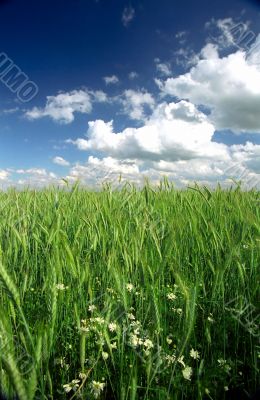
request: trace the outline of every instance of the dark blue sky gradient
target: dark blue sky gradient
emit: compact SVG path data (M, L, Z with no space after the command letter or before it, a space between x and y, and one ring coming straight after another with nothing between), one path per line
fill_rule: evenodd
M39 95L29 104L19 104L13 94L0 82L0 168L25 168L40 166L48 167L51 163L51 159L57 152L53 145L62 147L65 139L80 137L86 132L88 121L98 118L109 120L114 118L116 127L121 128L127 126L128 122L124 116L117 115L116 107L107 105L101 110L99 106L95 107L91 115L78 115L71 125L59 125L47 118L31 122L24 118L23 110L37 106L45 106L46 96L56 95L58 91L68 91L85 87L95 90L99 89L107 91L109 95L115 95L127 88L145 88L157 96L158 90L154 82L155 72L154 58L158 57L162 60L174 60L174 52L181 47L174 35L179 31L188 31L187 45L195 51L199 51L206 41L205 23L212 18L240 17L243 9L243 19L252 21L251 29L257 32L259 28L259 2L242 0L197 1L153 0L98 0L0 0L0 52L4 52L39 86ZM128 27L123 26L121 18L124 7L131 5L135 10L135 18ZM86 153L81 153L72 148L63 148L62 154L70 160L86 161ZM120 84L113 87L106 87L102 77L115 74L120 78ZM215 134L217 140L232 143L233 134ZM127 76L130 71L137 71L140 77L131 83ZM3 114L1 110L19 107L20 111L13 114ZM175 65L173 71L176 75L182 72L182 67ZM234 142L245 142L245 137L234 137Z
M178 47L178 43L174 36L177 31L189 30L189 44L195 51L201 48L205 38L204 24L211 18L222 18L238 14L246 6L246 18L254 20L257 8L253 1L236 0L212 2L201 0L195 1L153 0L131 1L132 6L136 9L136 16L131 25L126 29L121 22L122 11L129 3L123 0L60 0L7 0L1 5L0 25L1 50L6 52L40 87L39 99L58 90L68 90L78 86L99 87L102 83L101 78L104 74L115 73L124 75L135 68L144 74L144 81L154 71L153 58L167 58ZM161 36L158 31L162 32Z

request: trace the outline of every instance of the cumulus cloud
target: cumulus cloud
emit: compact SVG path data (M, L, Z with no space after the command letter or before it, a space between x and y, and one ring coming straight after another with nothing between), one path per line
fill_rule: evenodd
M122 95L119 97L119 101L123 106L123 111L130 119L137 120L141 120L145 119L146 113L153 109L155 105L155 101L152 95L148 92L144 90L135 91L130 89L124 91Z
M28 185L34 187L43 187L54 184L56 185L62 183L61 179L54 173L45 169L46 168L31 168L27 169L19 169L14 171L14 172L19 175L20 175L24 176L16 181L16 185L23 187Z
M88 93L91 95L94 102L103 103L110 101L106 93L101 90L94 91L90 91L89 89Z
M179 66L180 66L185 70L186 70L196 64L199 60L199 54L197 54L194 50L189 47L185 47L185 48L182 47L174 52L175 59L174 57L175 63Z
M183 179L209 179L207 180L217 179L221 178L224 173L223 170L226 166L228 162L222 162L210 160L192 159L194 160L181 160L174 162L169 162L161 160L153 165L155 169L168 173L172 173L176 177Z
M217 45L210 43L209 43L203 47L200 53L201 58L204 59L209 59L207 60L214 59L218 59L219 57L218 49ZM197 63L199 60L198 58Z
M170 180L174 182L176 186L181 187L191 184L195 182L213 187L219 182L224 186L229 186L233 183L232 179L238 180L242 179L244 188L249 189L253 187L260 187L260 174L248 168L240 163L236 163L234 159L227 160L201 159L196 159L173 161L168 161L162 160L158 161L136 160L119 160L112 157L97 158L90 156L85 164L78 164L73 166L66 177L70 183L79 179L81 183L95 187L107 180L117 185L121 182L127 181L139 186L143 184L145 178L149 178L150 182L157 185L161 179L166 176Z
M54 162L52 163L54 163L61 166L68 166L71 164L68 161L63 158L59 156L55 156L57 157L54 157L52 161Z
M105 81L106 85L117 84L119 82L119 78L115 75L111 75L113 76L107 76L103 77L104 81Z
M47 176L48 174L47 170L44 168L31 168L27 169L17 169L15 172L18 174L30 174L38 176Z
M253 172L257 174L260 174L260 145L254 144L250 142L248 142L244 145L241 144L237 145L233 145L231 146L232 158L234 163L233 167L236 166L242 166L247 169L249 169Z
M190 184L195 181L214 186L218 181L225 185L230 185L230 178L238 179L243 178L248 187L259 186L260 182L260 145L256 145L249 142L244 145L234 145L228 146L224 144L214 142L213 136L215 131L215 127L205 114L198 110L195 105L185 100L180 101L168 103L164 102L155 107L151 116L144 121L142 126L138 128L127 128L120 132L114 132L113 121L107 122L100 120L90 121L86 137L68 141L81 150L91 152L96 152L100 153L100 158L90 156L86 164L82 165L78 164L72 168L69 174L70 179L81 178L83 182L94 181L94 176L98 176L99 182L103 179L117 180L120 173L124 178L138 184L142 183L144 177L149 177L156 184L165 175L179 186ZM216 54L212 54L213 61Z
M125 7L123 11L122 18L122 22L125 27L127 27L134 18L135 14L135 9L131 6L127 7Z
M66 177L70 181L74 181L79 180L83 183L85 183L92 186L96 186L97 184L102 183L106 180L114 180L118 181L120 175L123 180L130 180L134 181L139 180L139 176L140 172L137 164L135 161L126 159L120 160L110 157L105 157L101 159L97 158L98 157L89 156L87 162L84 164L80 164L78 163L74 166L71 169Z
M74 91L61 93L55 96L47 96L47 100L46 104L44 108L35 107L31 110L27 111L25 114L28 119L33 120L38 119L44 117L49 117L56 122L67 124L73 122L74 118L74 113L78 112L79 113L89 114L92 110L92 102L103 102L107 101L107 97L105 93L101 91L77 90L72 90Z
M238 133L245 132L260 132L260 121L259 117L260 103L260 64L256 64L252 61L259 55L260 47L254 47L248 58L246 53L240 50L225 57L220 57L216 46L209 44L201 51L201 58L197 63L189 72L174 78L169 78L164 81L160 80L156 81L160 88L163 94L175 96L181 99L187 99L197 105L204 105L211 109L210 119L214 124L217 129L230 129L234 132Z
M155 60L156 68L160 75L165 76L167 77L172 75L171 68L169 63L162 63L159 58L155 58Z
M124 159L158 160L174 161L184 159L198 158L217 157L221 159L225 159L229 157L226 146L212 141L214 130L214 126L208 121L206 116L202 113L192 104L186 101L181 101L177 103L163 103L158 106L151 115L140 128L128 128L118 133L114 132L113 127L113 121L107 122L99 120L89 122L89 128L87 134L87 139L81 138L74 141L70 140L69 142L74 144L81 150L98 151L115 158Z
M156 80L162 95L172 96L174 101L157 104L155 97L145 89L133 90L125 90L119 95L109 99L103 91L80 90L49 96L45 108L35 108L27 112L27 117L33 119L49 116L55 121L66 123L73 122L75 112L90 114L94 102L110 102L120 107L120 111L134 121L138 121L138 127L131 126L121 131L115 130L113 122L100 119L88 122L87 136L66 140L81 150L90 153L86 162L73 164L69 169L67 177L71 182L80 179L82 183L94 185L108 179L118 182L119 175L139 185L146 176L155 184L165 175L179 186L190 184L195 181L205 184L213 185L218 181L225 185L229 184L229 178L242 179L252 186L260 186L260 146L249 142L245 144L227 145L214 141L214 132L218 129L229 129L236 133L250 132L260 134L260 34L247 52L240 49L231 54L223 56L222 50L234 44L235 31L230 30L233 20L227 19L214 22L223 37L219 42L215 41L207 43L198 54L188 49L180 49L178 56L190 70L176 77L171 77L170 64L155 59L156 67L161 77ZM41 168L14 171L24 177L18 181L20 185L31 184L35 186L41 186L60 182L60 178L53 173ZM103 77L106 85L119 83L119 78L115 75ZM57 155L52 161L56 164L69 167L70 163ZM0 181L8 182L10 171L0 170ZM133 71L128 75L128 79L135 79L138 75ZM187 35L179 33L175 38L181 40ZM125 26L129 25L130 20L125 22ZM207 114L200 111L207 110Z
M139 172L139 169L135 162L126 159L122 161L123 160L118 160L111 157L106 157L102 159L96 158L98 157L89 156L88 160L88 164L94 167L97 167L103 169L103 168L107 169L111 172L118 174L122 173L127 174L134 174Z

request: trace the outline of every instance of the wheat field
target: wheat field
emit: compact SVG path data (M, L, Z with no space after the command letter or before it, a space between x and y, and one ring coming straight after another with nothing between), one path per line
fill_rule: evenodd
M11 399L18 395L19 400L48 399L106 399L135 400L224 399L235 386L252 393L259 383L259 302L260 226L259 193L256 189L244 193L239 186L224 190L219 186L214 190L196 186L178 191L165 180L157 187L146 186L140 190L128 183L119 189L112 189L108 183L99 193L76 186L65 189L51 188L38 191L30 189L21 191L11 189L0 193L0 374L1 390Z

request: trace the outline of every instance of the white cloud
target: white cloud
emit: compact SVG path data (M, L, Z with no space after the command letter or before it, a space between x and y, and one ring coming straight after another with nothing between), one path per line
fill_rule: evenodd
M123 178L140 185L147 176L156 184L165 174L178 185L188 184L197 181L204 184L213 184L218 181L227 186L230 178L243 179L251 186L260 185L260 146L249 142L237 145L227 145L215 142L213 136L216 129L231 129L234 133L247 132L260 132L259 112L260 108L260 35L247 53L241 50L223 57L220 50L231 45L235 37L230 38L226 27L231 21L221 21L217 25L225 37L225 46L218 43L207 43L199 53L195 53L189 49L180 49L178 56L182 57L186 67L191 67L190 71L174 78L168 78L171 74L170 64L155 59L157 71L166 78L156 80L163 95L170 95L174 97L175 102L157 104L153 95L144 89L123 91L120 95L110 98L102 91L81 90L49 96L45 108L35 108L27 113L27 117L33 119L48 116L56 121L68 123L73 121L75 112L90 113L94 102L112 102L121 107L120 111L131 119L139 122L137 127L129 127L119 132L114 129L113 121L107 122L101 119L89 122L86 137L66 141L91 154L84 164L74 164L70 167L67 178L71 181L79 179L84 183L95 185L106 179L118 182L118 177L122 174ZM60 178L53 173L43 168L17 169L16 174L24 175L17 183L23 185L43 186L60 183ZM0 170L0 180L5 186L9 179L10 171ZM116 75L103 77L106 84L115 84L120 81ZM70 166L69 162L57 155L52 161L58 165ZM128 75L129 79L134 79L139 75L133 71ZM200 111L204 106L209 112L209 116ZM183 39L181 34L177 39Z
M98 91L89 91L89 94L93 96L93 100L96 102L100 103L104 103L109 101L109 99L106 93L101 90L96 90Z
M210 43L207 44L207 45L203 47L200 53L202 59L217 59L219 58L218 49L217 45ZM198 58L197 63L199 60Z
M260 33L252 44L247 53L247 57L248 63L254 65L258 65L259 68L260 66Z
M187 41L187 37L188 33L187 31L180 31L176 33L175 36L175 37L178 41L180 45L182 45Z
M108 156L120 159L133 159L159 161L159 160L172 161L196 158L209 158L216 157L219 159L228 159L229 155L226 146L218 143L212 142L212 137L215 129L204 114L197 110L193 104L185 101L175 103L164 103L158 106L154 111L151 117L139 128L128 128L118 133L113 132L113 121L107 122L99 120L89 122L89 127L87 135L88 139L80 138L74 141L70 140L69 142L74 144L81 150L97 151L102 152Z
M17 169L15 172L18 174L31 174L33 175L45 177L48 176L48 173L46 169L42 168L30 168L28 169Z
M211 109L211 119L217 129L230 129L235 132L260 132L260 121L259 117L260 103L260 65L252 63L260 51L260 48L255 48L248 59L244 52L238 51L225 57L219 57L216 47L208 43L201 52L202 57L197 63L189 72L176 78L170 78L165 81L157 81L163 94L175 96L181 99L187 99L193 103L199 105L204 105Z
M112 181L114 180L118 182L119 176L124 180L139 181L140 177L140 173L138 165L135 161L131 160L120 160L110 157L105 157L101 159L91 156L89 156L88 161L84 164L77 164L70 169L69 174L66 178L70 181L74 181L79 180L83 183L93 186L97 186L97 185L102 183L106 180Z
M118 133L114 132L112 122L94 121L89 124L88 139L82 138L69 142L75 144L79 149L103 153L103 158L89 156L87 163L74 165L66 178L70 181L80 180L82 184L97 186L107 179L118 185L119 175L122 175L122 181L130 181L140 186L146 176L156 185L165 175L178 186L191 184L195 181L213 187L218 181L224 186L228 186L233 183L228 178L243 179L245 188L260 187L260 145L255 145L249 142L244 145L237 145L229 146L212 142L214 127L208 120L206 116L198 111L194 105L184 101L178 103L162 104L157 107L152 115L141 128L128 128ZM47 186L51 184L61 184L60 178L51 172L41 168L33 168L25 170L17 170L16 173L22 174L26 177L19 179L17 186L23 186L29 185L37 187ZM4 180L4 186L10 184L7 171L0 171L0 179Z
M128 76L130 80L134 80L135 79L139 77L137 76L139 76L137 72L133 71L129 73Z
M102 159L97 158L92 156L91 155L88 159L88 164L94 167L104 168L114 173L119 174L121 173L126 174L139 173L139 169L135 162L126 159L122 161L123 160L118 160L111 157L106 157Z
M175 38L180 39L187 35L187 32L185 31L179 31L175 34Z
M248 142L244 145L232 145L231 148L232 154L232 158L236 166L245 167L246 169L250 169L251 171L255 173L260 174L260 145L257 145L250 142Z
M205 114L199 111L192 103L185 101L174 103L162 103L155 108L152 115L146 120L141 128L128 128L120 132L114 132L112 121L106 122L99 120L90 122L86 138L80 138L75 141L70 140L78 149L103 154L104 158L99 158L90 156L86 164L73 167L69 174L71 179L81 178L83 182L94 182L96 176L100 183L105 178L116 182L121 172L125 178L139 185L143 182L144 177L150 178L153 183L157 183L165 175L179 186L190 184L195 181L213 186L220 181L225 187L231 184L230 178L243 179L247 188L260 185L260 145L255 145L249 142L244 145L237 145L229 146L213 141L214 127Z
M129 181L139 186L144 183L144 178L148 178L154 184L158 184L161 179L166 175L178 187L186 186L195 182L214 187L218 181L224 186L229 186L233 183L230 178L243 181L245 190L254 187L260 187L260 146L248 142L244 145L234 145L229 147L225 146L225 150L229 153L229 157L219 158L209 154L208 157L187 159L167 160L163 158L159 158L155 160L143 158L122 158L107 156L100 158L90 155L86 163L82 164L77 163L71 167L68 174L65 178L72 183L79 179L82 184L90 186L97 187L107 180L117 186L122 182ZM7 187L13 185L24 187L29 185L33 187L45 187L49 185L63 185L61 178L43 168L31 168L16 170L0 171L0 182L2 178L2 186ZM24 176L17 181L11 181L9 177L11 171ZM192 107L188 113L187 121L191 120ZM180 108L173 107L179 117L178 112ZM196 118L201 119L198 114Z
M161 171L173 173L179 179L209 179L207 180L217 179L221 178L224 173L222 169L226 167L226 162L216 162L212 160L207 160L195 159L193 160L182 160L174 162L167 162L162 160L154 164L155 168Z
M197 54L194 50L189 47L185 47L187 48L181 48L175 51L174 53L175 59L175 63L178 65L182 67L186 70L197 63L199 60L199 54Z
M161 74L159 75L165 76L167 77L172 75L171 68L169 63L162 63L159 58L157 58L153 61L155 61L157 71Z
M23 175L23 178L19 179L14 183L18 186L25 187L23 186L39 187L43 187L54 184L54 185L61 184L62 184L62 182L60 178L54 173L43 168L31 168L27 169L20 169L13 171L20 175Z
M125 7L123 11L122 18L122 22L125 27L127 27L134 18L135 14L135 11L133 7L129 6L130 7Z
M67 124L73 122L74 118L74 113L78 112L88 114L92 111L92 102L103 102L107 101L107 97L105 93L101 91L79 90L74 90L70 92L60 93L55 96L47 96L47 100L46 104L44 108L35 107L31 110L25 113L26 117L31 120L38 119L44 117L49 117L55 121L60 123Z
M242 164L237 162L232 158L228 160L198 159L171 161L160 160L156 161L138 160L130 159L119 160L112 157L97 158L90 156L85 164L78 164L73 167L66 178L71 182L75 181L79 179L81 183L96 187L107 180L118 185L120 176L120 181L125 181L132 182L138 186L144 184L144 178L148 178L153 184L157 184L165 175L179 187L189 185L195 182L214 187L218 181L224 186L229 186L233 183L232 178L236 180L242 180L244 189L249 189L253 187L260 187L260 174ZM245 151L244 146L240 151ZM231 149L229 154L233 155Z
M154 110L153 109L155 105L155 101L152 95L148 92L144 90L134 91L136 90L124 90L123 94L119 98L120 103L123 105L123 111L130 119L137 120L141 120L145 119L146 111Z
M209 41L216 43L219 49L223 49L233 47L243 49L249 42L255 38L255 34L249 30L249 22L236 21L230 17L222 19L217 19L212 18L210 21L205 24L206 29L209 31L210 35Z
M54 163L61 166L68 166L71 164L68 161L63 158L59 156L55 156L57 157L54 157L52 161L54 162L52 163Z
M0 168L0 181L6 181L8 178L10 174L9 171L5 170L1 170Z
M113 76L106 76L103 78L107 86L108 85L113 84L117 84L119 82L119 78L115 75L111 75Z
M13 114L19 111L19 107L14 107L16 108L5 109L1 111L1 113L9 115L7 114Z

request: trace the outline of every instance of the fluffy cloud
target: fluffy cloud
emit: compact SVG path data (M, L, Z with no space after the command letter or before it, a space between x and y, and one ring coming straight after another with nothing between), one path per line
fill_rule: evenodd
M158 162L153 165L155 169L168 173L174 174L175 177L179 179L200 179L198 180L205 179L218 179L222 177L224 173L224 169L226 168L227 162L223 162L208 160L194 159L196 160L182 160L174 162L167 162L163 160Z
M19 175L23 175L24 176L16 181L16 185L23 187L29 185L33 187L43 187L54 184L54 185L61 184L62 184L62 182L60 178L55 174L54 173L43 168L31 168L27 169L19 169L15 171L14 172Z
M154 184L158 184L161 179L165 176L175 183L176 187L182 187L197 182L214 187L218 181L224 186L230 186L232 179L238 180L242 179L245 190L254 187L260 187L260 174L253 171L247 168L240 163L238 164L233 159L226 161L203 159L182 160L171 162L162 160L158 161L120 160L110 157L98 158L90 156L85 164L78 164L72 167L66 179L71 182L78 180L83 184L95 187L107 180L118 187L119 181L123 182L127 181L139 186L143 184L146 177Z
M54 157L52 161L54 162L52 163L54 163L61 166L68 166L71 164L68 161L63 158L59 156L55 156L57 157Z
M125 7L123 11L122 18L122 22L125 27L127 27L134 18L135 14L135 11L133 7L129 6L130 7Z
M177 65L182 67L185 71L194 65L199 61L199 54L197 54L194 50L189 47L184 47L186 48L181 48L174 52L174 60Z
M135 162L126 159L123 161L115 159L111 157L106 157L102 159L100 159L96 157L90 156L88 159L88 164L94 167L95 169L95 167L103 169L103 168L107 169L111 172L118 174L120 173L129 174L134 174L139 173L139 169Z
M159 58L156 58L155 60L156 68L160 75L167 77L171 76L172 75L171 68L169 63L162 63Z
M234 163L233 167L237 167L241 166L255 173L260 174L260 145L257 145L250 142L248 142L244 145L233 145L231 146L232 158Z
M115 75L111 75L113 76L107 76L103 77L104 81L105 81L106 85L115 84L117 84L119 82L119 78Z
M140 173L139 168L136 162L132 160L118 160L111 157L105 157L101 159L91 156L89 156L88 161L84 164L77 164L71 168L68 176L65 177L71 182L72 181L80 180L83 183L93 186L102 183L106 180L113 181L113 180L118 181L119 176L121 175L123 180L139 181L140 177Z
M109 156L120 159L162 160L171 161L184 159L217 157L220 159L226 159L229 157L226 146L212 141L214 130L214 126L208 121L206 116L202 113L192 104L186 101L181 101L177 103L163 103L156 108L150 118L139 128L128 128L118 133L113 132L113 121L107 122L99 120L89 122L89 128L87 134L88 139L80 138L74 141L70 140L69 142L77 146L80 150L97 151L102 152Z
M0 181L6 181L8 178L10 174L7 170L1 170L0 168Z
M27 112L27 117L33 119L49 116L55 121L66 123L73 122L75 112L90 114L94 102L107 102L112 103L131 119L139 122L137 127L129 127L119 132L115 131L113 121L107 122L101 119L89 122L86 137L66 141L79 149L96 155L90 155L84 164L73 164L69 170L67 179L73 181L80 179L82 183L95 186L107 179L117 182L119 175L137 185L142 184L144 177L149 177L153 183L157 183L165 175L179 186L197 181L204 184L214 185L218 180L224 185L228 184L230 178L243 179L249 187L260 186L260 145L249 143L229 146L214 141L214 132L218 129L230 129L236 133L245 132L260 133L260 34L246 54L242 49L222 57L222 49L233 45L236 38L231 19L214 21L221 33L222 39L206 45L198 54L188 48L179 50L178 63L185 62L187 68L191 68L188 72L171 79L170 65L159 60L155 60L157 70L162 78L156 80L162 95L174 96L174 102L157 104L154 96L145 90L125 90L120 95L110 98L102 91L79 90L48 97L45 108L35 108ZM41 168L33 168L25 170L15 170L16 174L24 175L17 183L23 185L45 186L49 184L60 183L60 179L53 173ZM116 75L103 77L106 84L115 84L120 81ZM63 157L55 156L52 161L58 165L71 166ZM5 185L9 178L10 171L0 170L0 179ZM124 25L128 25L135 14L126 12ZM127 76L132 80L138 76L134 71ZM181 40L185 35L181 33L175 37ZM208 110L203 114L202 109ZM247 25L242 26L247 29Z
M108 102L109 100L109 99L106 93L101 90L96 90L98 91L88 91L88 92L92 97L94 102L103 103Z
M38 119L44 117L49 117L55 121L66 124L71 123L74 119L74 113L78 112L88 114L92 111L92 102L103 102L107 101L107 97L105 93L101 91L78 90L74 90L70 92L60 93L56 96L47 96L47 100L46 104L44 108L34 107L33 109L26 112L26 117L31 120Z
M156 80L163 94L175 96L181 99L187 99L197 105L204 105L211 110L210 118L217 129L230 129L236 133L245 132L260 132L260 121L259 117L260 103L260 64L254 63L260 52L260 47L254 46L248 58L245 52L240 51L221 58L218 54L216 45L208 44L201 52L202 59L187 73L175 78L169 78L165 81Z
M152 95L144 90L140 91L129 90L125 90L123 94L120 96L119 100L123 107L123 111L130 119L137 120L143 120L146 114L144 109L153 110L155 105L155 101Z
M119 174L123 174L123 178L141 185L144 177L149 177L153 183L157 183L165 175L179 186L186 185L195 181L212 186L219 181L225 186L230 184L230 178L245 180L245 187L260 186L260 145L255 145L249 142L244 145L237 145L229 146L212 141L215 128L206 115L199 111L195 105L185 100L174 103L163 103L157 106L150 117L138 128L129 128L117 133L113 130L113 121L107 122L100 120L90 122L86 138L80 138L74 141L70 140L78 149L90 152L96 152L100 153L100 158L90 156L86 164L73 166L67 178L73 180L79 178L86 183L95 181L95 176L100 183L105 179L117 182ZM209 47L206 51L212 51Z

